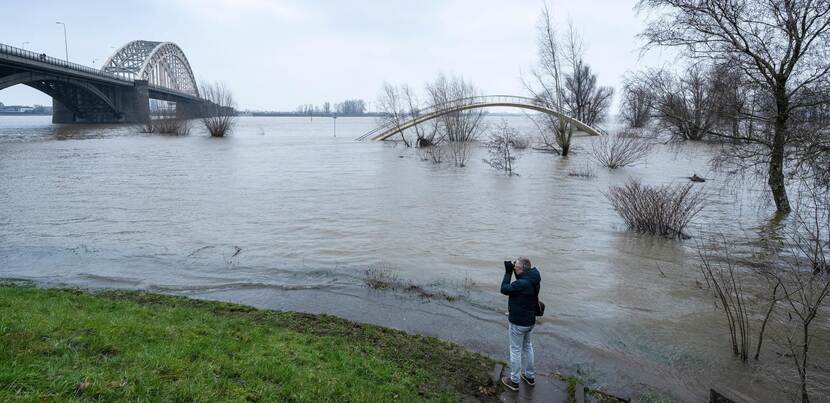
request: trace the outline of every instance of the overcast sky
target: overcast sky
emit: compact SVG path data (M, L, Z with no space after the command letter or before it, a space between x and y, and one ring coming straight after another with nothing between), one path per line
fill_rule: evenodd
M175 42L185 51L198 80L225 81L234 92L240 109L294 110L299 104L337 102L349 98L362 98L374 104L383 81L409 84L418 88L441 72L462 75L476 84L484 94L526 94L520 78L536 61L536 27L542 5L542 0L372 1L210 0L76 1L1 0L0 43L26 48L58 57L64 57L63 29L56 21L67 23L70 61L99 67L115 49L133 39ZM624 73L653 63L661 58L653 53L641 59L637 37L644 20L634 9L635 0L555 0L551 2L559 26L564 29L569 17L581 31L587 44L586 58L596 71L602 84L618 87ZM9 104L52 104L47 96L21 85L0 91L0 101Z

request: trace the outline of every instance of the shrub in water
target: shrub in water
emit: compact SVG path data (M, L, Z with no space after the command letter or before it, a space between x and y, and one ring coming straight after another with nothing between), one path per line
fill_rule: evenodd
M621 216L629 228L642 233L677 238L689 238L684 232L686 227L696 214L700 212L704 205L704 198L701 192L692 190L693 184L652 186L642 185L639 181L633 180L623 185L611 187L606 196L614 208Z

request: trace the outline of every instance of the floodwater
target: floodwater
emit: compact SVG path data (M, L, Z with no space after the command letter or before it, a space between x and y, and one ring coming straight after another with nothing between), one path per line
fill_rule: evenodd
M771 219L773 209L764 194L762 182L740 181L709 171L707 146L658 147L643 165L612 171L596 168L596 178L569 177L569 171L584 167L592 138L577 138L573 155L567 159L532 151L523 152L514 166L521 176L508 177L481 163L487 153L478 149L465 169L422 161L417 151L390 144L352 140L375 125L372 118L338 118L336 123L327 118L240 118L237 130L227 138L210 138L197 128L188 136L146 135L129 126L54 126L47 117L0 117L0 277L28 279L45 284L139 289L242 302L264 307L322 312L447 338L506 360L505 298L498 293L503 261L519 255L529 256L543 274L541 297L549 311L536 328L537 365L543 370L578 375L598 386L636 400L654 391L688 401L704 401L710 387L749 401L789 401L790 359L782 355L785 347L770 343L763 365L737 363L731 355L726 324L708 292L700 289L695 244L721 232L730 239L753 235ZM629 233L602 194L611 186L636 177L649 184L684 183L694 172L711 180L698 185L710 201L691 227L692 240L666 240ZM372 267L407 282L460 297L455 302L405 293L371 291L364 286L365 272ZM828 391L826 320L817 325L812 386L819 401ZM531 134L534 126L521 115L506 118L522 132Z

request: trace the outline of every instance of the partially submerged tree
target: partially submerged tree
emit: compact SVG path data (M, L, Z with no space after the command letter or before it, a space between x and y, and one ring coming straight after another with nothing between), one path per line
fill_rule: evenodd
M407 139L402 126L411 116L405 109L401 94L399 88L384 81L381 95L378 100L377 105L378 111L383 114L380 120L382 125L389 125L397 129L403 142L406 147L410 147L410 143Z
M382 113L380 120L380 125L387 125L397 130L405 146L410 147L412 143L407 135L414 132L415 136L414 146L426 147L437 143L438 122L434 120L416 124L408 128L403 128L407 123L421 116L421 110L420 103L414 90L406 84L397 86L384 82L377 104L378 111Z
M231 132L236 122L235 102L231 91L224 84L219 82L211 83L204 82L200 87L200 95L206 102L203 103L202 116L202 121L211 136L216 137L222 137Z
M490 155L490 159L484 159L485 163L496 169L504 171L511 177L513 174L513 163L518 157L515 145L519 136L517 131L508 124L506 120L502 120L491 134L489 139L484 143L487 148Z
M537 28L537 49L540 58L530 80L524 84L537 101L550 109L560 111L588 125L593 125L602 120L610 105L614 88L599 86L590 66L584 59L584 46L581 36L571 22L567 36L563 41L556 30L550 7L546 4L543 9ZM569 121L558 116L545 114L537 125L540 129L543 149L567 156L570 150L572 136L575 129Z
M444 108L460 107L469 102L471 98L481 95L478 89L470 82L459 76L449 77L440 73L432 83L428 83L426 87L432 106L440 106ZM476 108L448 113L436 118L441 127L443 137L449 142L466 142L476 140L484 128L483 122L484 112L481 108Z
M808 379L810 348L814 340L814 331L812 327L824 309L830 295L830 265L827 260L830 255L830 203L827 198L827 193L814 193L806 215L797 210L795 221L790 230L786 232L784 238L787 254L780 258L779 270L773 272L783 292L783 299L788 307L789 331L786 337L786 345L790 351L799 379L799 389L802 402L809 402Z
M167 103L157 102L150 105L150 120L142 126L142 132L147 133L172 134L175 135L185 135L189 134L191 127L191 122L185 117L181 116L182 114L178 112L174 106Z
M590 153L591 158L601 165L610 169L616 169L636 164L647 156L651 150L651 143L638 137L621 134L603 136L593 142Z
M645 128L651 118L653 99L653 94L649 87L641 80L627 78L623 84L622 98L620 105L620 116L627 126L631 128Z
M584 59L584 44L581 36L577 31L573 23L569 21L568 28L568 37L564 54L569 70L565 76L565 94L564 101L568 111L574 118L590 126L601 121L610 106L613 94L613 87L598 86L597 78L590 66Z
M763 150L744 154L751 164L765 163L767 167L767 181L778 212L786 213L791 210L785 183L785 155L795 140L790 131L791 117L801 109L820 103L830 102L830 93L827 89L830 66L827 57L830 52L830 0L769 0L761 1L739 0L639 0L640 9L654 11L642 36L647 40L647 47L659 46L679 48L692 60L716 65L727 64L733 66L750 82L771 98L773 107L768 115L760 118L766 125L766 130L735 134L718 132L714 135L734 140L738 144ZM806 92L822 95L813 98L802 96Z
M465 166L471 154L470 143L476 140L485 128L483 120L484 114L482 109L476 108L474 109L459 110L441 115L435 119L438 125L437 129L439 134L436 141L433 135L433 144L445 142L455 165L461 167ZM458 76L449 78L441 73L432 83L428 84L426 89L432 103L433 108L437 107L446 108L459 108L470 102L471 98L479 96L479 92L473 84Z
M556 31L551 10L549 6L545 3L537 27L537 50L539 59L536 67L532 73L532 80L524 83L536 101L550 109L561 111L565 111L565 98L566 94L563 67L563 52L559 37ZM544 151L554 152L563 156L567 156L570 150L571 140L574 129L569 121L554 115L542 114L537 125L540 129L541 147Z
M639 75L637 85L643 88L648 88L651 93L651 109L660 126L670 133L673 138L679 140L703 140L711 133L718 121L718 100L716 100L715 82L711 77L711 72L702 70L701 66L693 65L678 76L664 69L650 70Z

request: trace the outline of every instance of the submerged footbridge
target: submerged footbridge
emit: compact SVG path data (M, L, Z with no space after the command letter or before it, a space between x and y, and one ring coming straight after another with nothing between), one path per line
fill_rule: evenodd
M149 100L154 99L175 102L177 113L182 116L197 117L205 101L200 96L193 71L183 51L175 43L137 40L128 43L120 48L98 69L70 62L12 46L0 44L0 90L18 84L24 84L47 94L53 98L53 123L142 123L150 120Z
M570 122L579 130L591 135L599 136L603 132L570 116L565 112L532 98L508 95L486 95L459 99L428 107L419 111L404 122L388 122L359 137L358 140L371 140L375 141L384 140L416 125L447 114L473 109L489 107L512 107L532 110L556 116Z

